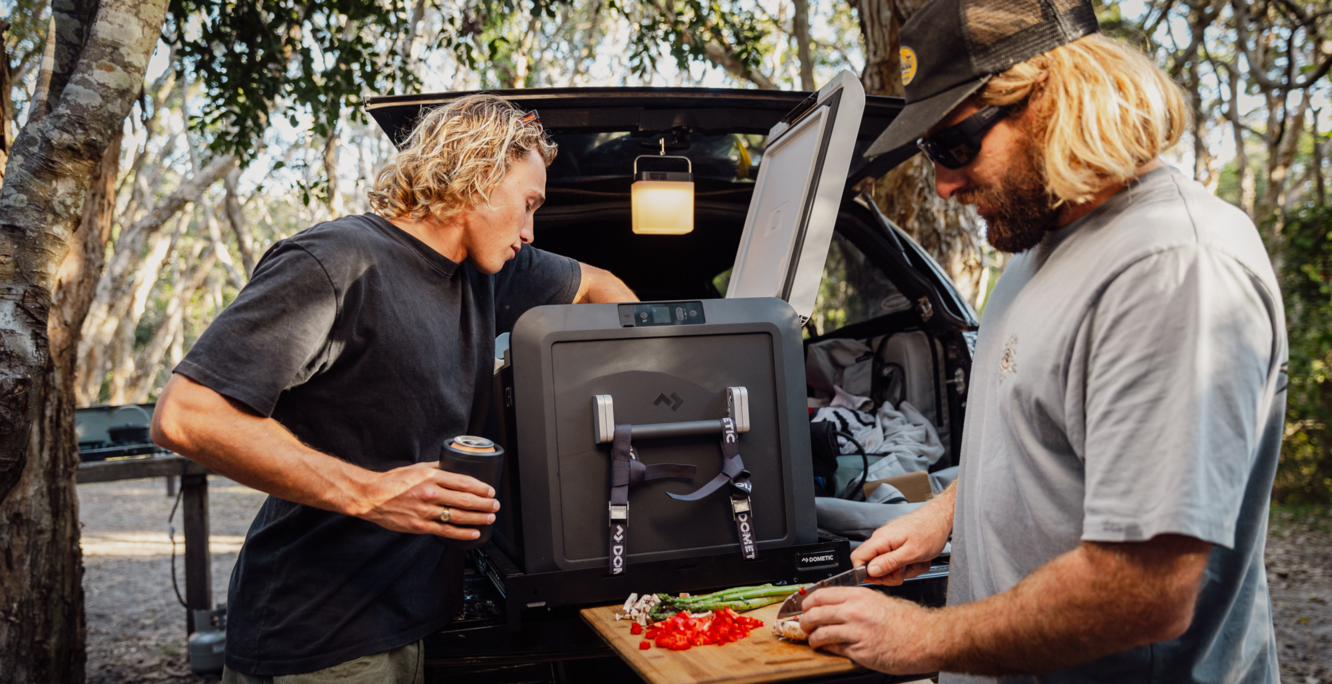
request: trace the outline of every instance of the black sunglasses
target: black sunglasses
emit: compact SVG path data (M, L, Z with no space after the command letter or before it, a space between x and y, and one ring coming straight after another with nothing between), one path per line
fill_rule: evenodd
M987 132L1010 111L1011 106L989 106L980 110L965 120L932 136L919 138L916 143L929 159L949 169L961 168L972 162L979 153L982 140Z

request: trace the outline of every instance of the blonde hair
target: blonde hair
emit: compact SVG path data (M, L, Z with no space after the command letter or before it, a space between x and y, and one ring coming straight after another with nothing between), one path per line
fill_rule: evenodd
M489 204L491 191L503 180L512 162L535 150L548 166L556 155L556 145L550 141L537 121L523 122L524 112L503 98L488 93L465 97L426 113L417 124L397 157L380 171L368 196L371 209L387 218L400 218L445 220L479 201Z
M1190 114L1180 87L1159 67L1138 50L1099 34L1091 34L1013 67L991 79L977 97L983 105L1019 105L1028 108L1029 131L1041 152L1047 188L1058 204L1087 202L1098 190L1133 179L1137 169L1177 142L1188 125Z

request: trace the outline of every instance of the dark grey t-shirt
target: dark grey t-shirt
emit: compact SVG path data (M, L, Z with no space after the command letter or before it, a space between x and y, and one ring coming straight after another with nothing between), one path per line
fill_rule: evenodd
M1256 229L1245 215L1169 167L1150 172L1083 219L1049 235L1039 246L1017 256L1004 272L987 306L976 347L958 483L949 604L973 601L1010 589L1034 570L1085 541L1130 542L1168 533L1187 535L1213 544L1191 627L1183 637L1121 653L1034 680L1050 682L1275 682L1279 678L1263 556L1269 500L1283 426L1286 343L1282 303L1272 268ZM949 675L943 682L973 681Z
M456 264L382 218L367 214L323 223L276 244L257 266L252 280L200 338L176 371L279 422L309 446L375 472L437 459L445 439L479 429L480 410L493 370L493 340L531 306L571 303L581 280L578 262L525 246L496 276L480 274L468 263ZM227 666L243 673L270 676L308 672L413 642L449 622L461 598L462 554L446 551L438 537L393 532L366 521L269 497L252 525L232 575L229 592Z

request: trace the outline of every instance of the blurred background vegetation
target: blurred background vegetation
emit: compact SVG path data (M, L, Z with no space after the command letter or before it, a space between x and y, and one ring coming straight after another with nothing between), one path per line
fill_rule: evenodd
M330 217L367 210L365 188L394 148L363 112L364 98L377 94L531 87L650 85L813 89L844 68L861 73L870 93L901 93L894 79L896 27L924 2L801 0L365 0L220 4L201 0L173 0L144 88L126 123L110 181L104 263L76 356L78 405L152 401L172 368L216 314L233 299L264 252L274 242ZM1148 50L1186 89L1196 114L1191 130L1166 160L1255 218L1283 282L1291 344L1288 425L1275 497L1298 505L1332 503L1332 214L1324 206L1329 138L1328 71L1332 61L1332 0L1135 0L1098 3L1103 30ZM929 199L929 168L919 164L869 187L883 210L931 252L982 314L986 296L1008 259L984 243L984 225L968 210ZM42 66L51 28L50 0L3 0L5 141L40 107ZM838 242L821 298L818 329L834 328L867 304L844 286L858 262Z

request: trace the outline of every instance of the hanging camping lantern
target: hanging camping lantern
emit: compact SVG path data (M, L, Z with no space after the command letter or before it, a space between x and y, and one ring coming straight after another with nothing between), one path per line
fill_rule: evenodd
M680 235L692 232L694 225L694 187L691 162L687 157L665 154L665 141L662 140L662 153L656 156L648 155L639 156L634 161L634 182L631 187L632 231L636 234L667 235ZM638 171L638 161L644 158L657 160L664 159L682 160L686 162L686 171Z

